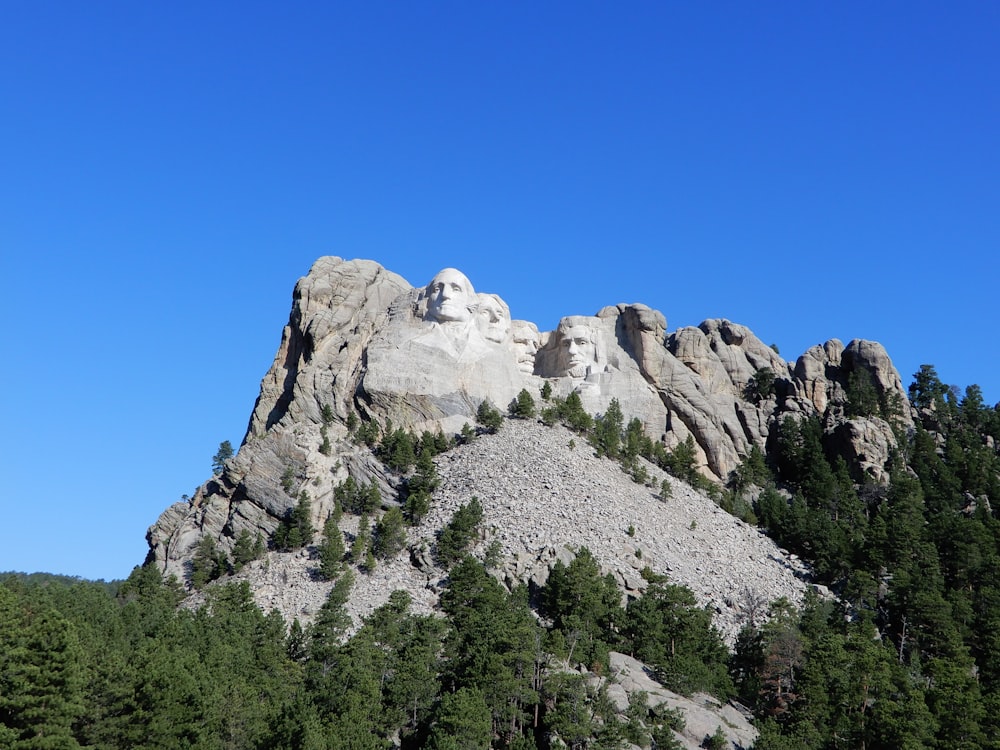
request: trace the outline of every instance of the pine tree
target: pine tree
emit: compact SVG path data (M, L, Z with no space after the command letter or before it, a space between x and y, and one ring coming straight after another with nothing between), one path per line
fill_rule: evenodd
M358 530L350 550L350 559L353 564L357 565L362 563L369 550L371 540L370 523L367 514L362 514L358 524Z
M282 551L289 551L311 544L315 533L311 520L311 502L307 492L303 490L300 494L298 503L287 511L281 523L274 533L272 540L275 549Z
M481 691L474 688L462 688L454 693L447 693L442 696L428 746L434 750L486 750L490 749L491 731L491 715Z
M372 552L377 559L387 559L394 556L405 547L406 541L405 523L402 512L399 507L393 506L383 514L375 526Z
M522 389L518 394L516 398L512 400L507 410L512 418L529 419L534 418L536 410L534 399L526 389Z
M238 536L233 546L232 559L233 572L238 572L248 563L253 560L260 558L263 554L264 550L263 539L259 533L252 537L247 529L243 529Z
M483 509L477 498L473 497L468 504L463 504L456 510L451 519L441 531L438 539L436 557L444 566L449 566L459 560L473 538L477 528L483 517Z
M615 458L619 458L623 434L624 417L617 398L613 398L606 412L596 419L593 429L593 442L599 455Z
M220 475L225 467L225 463L233 457L234 453L233 447L229 440L225 440L220 443L217 453L213 456L212 463L212 470L214 475Z
M483 426L486 431L490 433L495 432L499 429L503 421L503 417L499 410L488 400L484 400L480 404L477 411L476 421Z
M327 580L335 580L343 570L346 552L342 533L335 519L332 515L325 523L323 531L324 541L318 546L319 570L320 575Z
M22 609L4 589L0 588L0 737L16 748L78 748L79 744L73 732L73 725L84 711L82 655L75 627L53 610Z
M225 574L228 566L226 556L218 547L214 539L209 534L205 534L200 539L191 562L190 581L192 586L197 589L218 578Z

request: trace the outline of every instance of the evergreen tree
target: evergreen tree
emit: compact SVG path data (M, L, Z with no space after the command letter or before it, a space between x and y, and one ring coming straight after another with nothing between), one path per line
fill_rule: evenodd
M234 572L238 572L248 563L253 560L260 558L264 552L264 547L263 540L259 533L253 538L247 529L243 529L238 536L233 546L232 559L232 567Z
M375 526L372 550L375 557L379 559L387 559L394 556L404 548L406 543L406 536L403 514L399 507L393 506L383 514Z
M308 494L303 490L300 495L298 503L287 511L281 523L274 533L272 540L275 549L282 551L290 551L311 544L315 533L311 520L311 504Z
M353 564L357 565L362 563L370 549L371 540L370 523L367 514L362 514L359 520L357 533L350 549L350 559Z
M446 693L442 697L430 737L429 746L432 750L486 750L490 749L491 731L491 715L481 691L475 688L461 688L454 693Z
M775 391L775 385L776 377L774 371L767 366L756 371L753 376L749 379L744 390L744 396L749 400L758 404L762 401L773 396Z
M529 419L534 418L536 410L534 399L526 389L522 389L518 394L516 398L512 400L507 410L512 418Z
M713 627L710 614L698 606L692 593L686 588L668 584L654 577L643 596L630 602L625 612L623 632L635 656L655 668L659 679L670 689L686 694L701 690L726 698L732 691L732 684L726 670L728 654L719 634Z
M543 658L540 647L540 634L527 606L526 591L520 590L508 594L477 560L467 557L450 569L448 588L441 594L441 605L455 628L446 640L445 683L454 689L465 687L480 689L492 716L492 733L506 744L521 734L522 729L530 723L529 712L537 702Z
M326 600L320 609L314 622L308 630L308 648L309 664L307 670L307 678L315 689L329 675L339 653L342 639L351 624L351 619L346 609L346 604L355 581L353 572L346 570L338 577Z
M612 575L602 576L598 565L587 547L582 547L568 566L557 560L551 571L541 596L545 611L553 620L554 627L560 630L568 646L567 660L571 663L582 662L589 666L605 661L617 625L621 619L620 593Z
M431 496L439 483L438 477L432 454L429 450L424 450L419 457L415 471L406 481L405 486L406 499L405 504L405 516L411 525L419 524L430 508Z
M82 656L74 627L52 610L22 609L12 595L0 587L0 738L16 748L78 748L79 744L73 732L74 723L84 712Z
M488 433L496 432L502 424L503 420L503 416L497 408L488 400L484 400L480 404L477 411L476 420Z
M848 375L847 396L847 416L869 417L878 416L880 412L880 397L873 378L870 372L862 367L857 367Z
M220 443L219 448L212 460L212 470L214 475L220 475L225 467L225 463L233 457L234 453L233 447L229 440L225 440Z
M225 554L219 549L214 539L206 533L200 539L191 561L190 582L194 588L199 589L208 583L219 578L227 572L228 564Z
M319 567L319 573L325 580L334 580L340 575L344 568L346 552L342 533L335 519L332 515L325 523L323 531L324 539L318 547Z
M613 397L606 412L595 420L593 431L593 442L598 454L612 458L619 458L623 434L624 417L618 399Z
M478 526L483 516L483 509L477 498L473 497L469 503L463 504L456 510L451 519L441 531L438 540L436 554L437 559L445 566L449 566L459 560L474 537Z

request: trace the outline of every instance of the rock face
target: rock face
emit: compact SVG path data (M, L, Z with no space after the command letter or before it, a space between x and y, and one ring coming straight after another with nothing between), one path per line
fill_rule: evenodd
M662 706L667 709L680 711L685 720L683 732L676 733L675 739L686 749L696 750L705 746L705 740L721 728L731 748L751 748L759 734L743 714L732 705L722 705L714 697L704 694L696 694L689 698L673 693L651 678L645 665L633 658L621 653L613 652L609 655L610 673L608 677L590 676L590 681L596 685L606 685L609 696L622 713L628 708L630 696L645 693L647 706L651 708Z
M378 484L385 504L393 504L399 479L367 449L348 439L347 423L355 420L450 435L475 422L476 409L487 399L502 410L523 389L536 396L546 382L557 396L576 392L589 413L603 413L616 398L627 421L638 416L649 435L670 450L691 436L702 474L723 482L754 445L764 448L782 419L819 416L830 448L848 458L859 480L880 482L896 435L883 415L847 409L861 372L879 404L907 404L899 375L880 344L855 339L846 347L835 340L809 350L792 365L739 324L714 319L669 333L664 315L641 304L608 306L591 316L564 317L553 332L541 332L530 322L511 319L508 305L496 294L477 292L461 271L446 268L420 288L373 262L324 257L295 286L292 311L273 364L265 375L241 449L220 474L200 487L189 502L172 505L149 530L150 555L163 572L185 581L197 541L207 533L228 553L243 530L268 538L304 490L312 499L313 523L318 529L332 506L334 486L349 477ZM755 579L757 569L786 571L761 576L783 584L753 584L747 596L797 595L794 563L750 540L757 532L718 511L725 524L715 525L710 510L694 518L683 514L687 501L663 505L613 466L617 479L604 485L592 478L582 486L549 477L550 468L592 458L583 447L571 456L546 446L555 433L533 424L516 439L537 443L541 460L516 447L492 470L488 454L460 481L490 498L495 535L507 557L504 573L513 579L543 579L548 565L584 527L595 555L628 589L638 587L637 550L676 575L694 565L684 581L712 606L727 629L725 611L740 609L740 584ZM395 584L405 580L432 603L434 582L404 559ZM444 481L428 523L447 510L451 453L438 459ZM712 556L723 546L742 551L744 567ZM623 521L636 518L637 539L620 539ZM900 407L894 417L897 431L913 424L908 410ZM414 543L433 538L433 526L412 531ZM281 586L271 581L268 597L281 604ZM517 485L489 484L493 479L521 475ZM541 531L519 526L511 519L531 519ZM699 533L682 533L681 525L694 521ZM295 603L284 603L283 612L299 615ZM730 581L725 569L741 571Z

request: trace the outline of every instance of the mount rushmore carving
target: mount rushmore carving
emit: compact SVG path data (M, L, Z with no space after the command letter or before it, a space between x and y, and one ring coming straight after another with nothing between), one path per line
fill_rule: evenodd
M878 419L847 418L843 404L850 372L865 368L878 391L907 400L898 374L880 344L856 339L846 346L832 339L789 364L745 327L722 319L668 332L665 315L642 304L609 305L592 316L564 316L554 331L542 332L531 322L511 318L511 311L500 295L477 292L469 278L453 267L438 272L425 286L416 287L372 261L324 257L296 284L291 315L274 361L263 380L242 448L223 473L205 483L190 501L172 505L149 531L150 551L165 572L177 572L203 533L212 533L225 548L244 529L269 533L295 501L281 486L280 478L292 468L300 477L320 476L312 468L327 461L322 488L351 474L379 477L373 456L350 445L345 424L354 418L414 430L454 434L475 421L476 410L485 399L503 410L524 388L536 398L546 382L558 398L577 392L587 412L601 415L616 398L627 421L639 417L647 434L670 451L690 437L702 474L723 482L755 445L763 447L787 415L819 415L830 439L848 441L840 452L853 457L852 468L860 481L879 481L895 438L890 426ZM774 374L774 391L749 399L746 386L765 368ZM340 446L331 459L317 453L321 428ZM311 490L320 513L325 490ZM384 496L393 496L392 484L384 480Z

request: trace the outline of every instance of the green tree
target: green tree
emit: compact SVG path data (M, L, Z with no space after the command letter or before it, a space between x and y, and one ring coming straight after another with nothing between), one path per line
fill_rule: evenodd
M370 550L371 540L370 522L367 514L362 514L359 520L357 533L353 541L350 552L350 558L351 562L357 565L362 563Z
M541 594L544 610L553 620L554 627L561 631L568 648L567 661L574 663L581 661L589 666L604 662L622 614L620 602L621 595L611 574L602 576L598 564L587 547L582 547L568 566L557 560Z
M849 416L869 417L878 416L880 412L880 398L873 377L869 371L861 367L857 367L848 375L847 396L847 412Z
M84 712L82 656L75 628L57 613L49 609L24 609L8 591L0 587L0 738L15 748L78 748L79 744L73 732L73 724Z
M375 525L373 540L373 553L377 559L387 559L394 556L405 547L406 541L405 523L401 509L397 506L393 506L386 511Z
M909 386L908 395L913 405L919 409L936 407L942 411L945 406L945 398L949 391L948 386L942 383L933 365L927 364L922 364L917 373L913 374L914 382Z
M303 490L296 505L288 510L273 535L272 540L275 549L282 551L289 551L311 544L314 536L315 530L311 522L311 502L307 493Z
M753 375L748 381L744 391L744 396L749 400L755 403L758 403L773 396L775 392L776 375L770 367L765 367L755 371Z
M617 398L613 398L604 414L599 416L594 423L592 435L594 445L598 454L612 458L619 458L623 434L624 417Z
M342 572L344 568L346 552L342 533L335 518L332 516L325 522L323 530L324 540L318 545L319 573L325 580L335 580Z
M416 462L417 454L417 439L412 433L405 431L401 428L391 429L391 423L388 423L377 453L384 462L393 470L400 473L406 472Z
M710 613L698 606L692 592L684 587L671 585L654 576L643 596L630 602L625 612L623 633L635 656L655 668L659 679L670 689L686 694L704 690L720 697L728 697L733 689L727 670L728 652L719 634L712 624Z
M335 419L335 414L329 403L323 403L320 412L321 420L323 425L326 426L330 425ZM348 418L349 422L351 416L354 416L355 422L354 426L356 426L356 416L351 412ZM353 429L353 426L349 426L349 429Z
M433 750L489 750L491 735L491 715L482 692L475 688L461 688L455 692L443 695L437 711L428 746Z
M415 471L405 482L405 488L406 498L404 507L406 519L413 525L419 524L430 509L431 496L439 483L437 472L431 452L423 449L419 457Z
M212 460L212 470L214 475L220 475L225 467L225 463L233 457L234 453L233 447L230 441L226 440L220 443L219 448Z
M227 572L228 564L225 554L218 547L216 542L209 534L205 534L200 539L191 561L190 582L194 588L199 589L208 583L219 578Z
M483 509L477 498L473 497L469 503L463 504L457 509L448 523L444 526L439 534L436 551L436 557L444 566L449 566L460 559L474 537L479 524L483 516Z
M252 538L248 529L242 529L234 544L232 554L232 567L234 572L238 572L248 563L263 556L264 550L263 540L259 532Z
M507 745L530 723L529 712L537 703L543 657L540 646L540 633L527 605L527 592L521 589L508 594L477 560L467 556L450 570L448 588L441 594L441 605L455 629L446 637L445 684L457 690L462 687L476 688L482 692L492 718L492 733Z
M497 431L503 423L503 415L488 399L481 402L477 410L476 420L487 432L492 433Z
M695 447L693 436L688 435L683 442L677 445L673 451L665 455L663 467L668 473L688 483L696 486L699 477Z
M579 393L572 391L563 402L556 402L556 409L559 417L568 428L580 433L587 433L593 426L593 417L585 411Z
M522 389L518 394L516 398L512 400L507 410L512 418L529 419L534 418L536 411L536 406L533 397L526 389Z
M326 600L320 609L314 622L307 631L309 664L306 677L314 687L330 675L340 651L341 642L346 632L351 627L351 619L346 608L355 579L352 571L346 570L337 579Z

